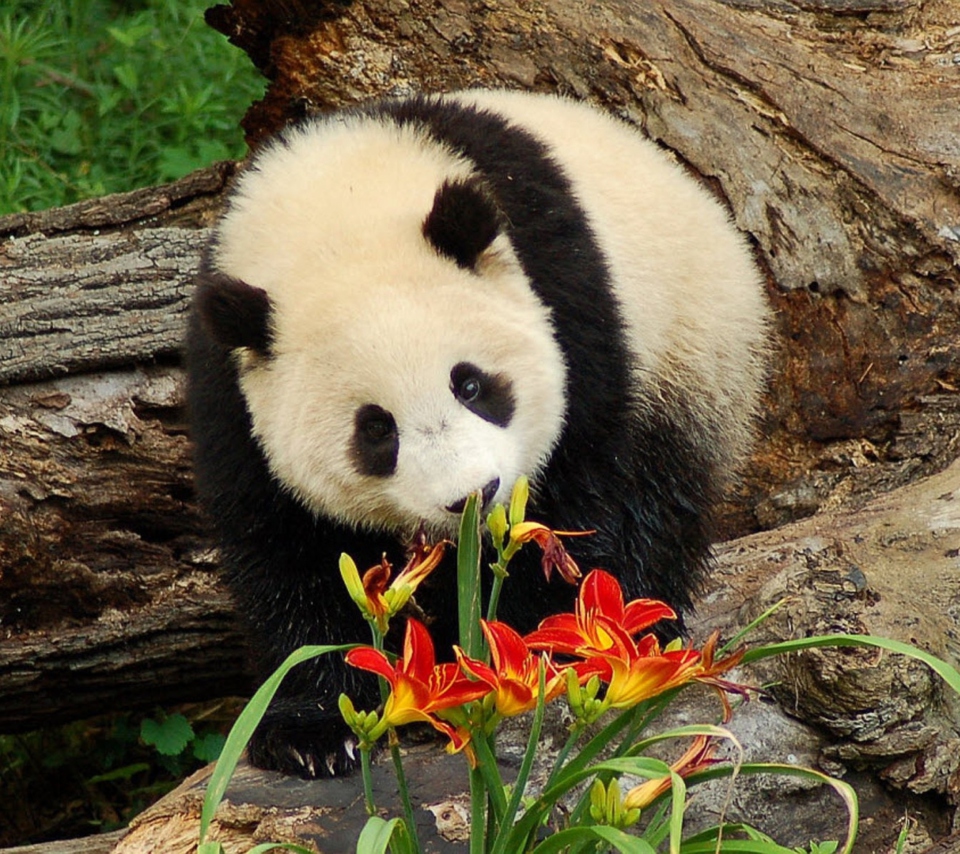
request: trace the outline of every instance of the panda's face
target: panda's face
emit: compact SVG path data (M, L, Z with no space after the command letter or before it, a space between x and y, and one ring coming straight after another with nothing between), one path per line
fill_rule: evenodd
M438 535L454 534L465 497L479 490L487 501L506 501L519 474L535 475L548 459L562 429L564 375L562 361L544 312L535 304L518 271L480 284L475 274L459 271L437 258L447 280L430 288L382 286L369 304L359 296L338 305L310 305L276 310L270 356L241 355L240 381L252 418L253 430L277 479L315 512L360 527L410 533L422 526ZM511 309L511 290L519 300Z
M564 424L565 365L545 306L537 299L513 251L497 203L469 164L413 127L361 118L306 125L263 153L245 173L218 232L213 254L217 280L200 292L200 313L222 343L234 350L254 434L275 477L313 511L359 527L409 532L421 525L445 534L454 530L464 497L480 489L488 500L504 500L520 474L535 475L547 462Z

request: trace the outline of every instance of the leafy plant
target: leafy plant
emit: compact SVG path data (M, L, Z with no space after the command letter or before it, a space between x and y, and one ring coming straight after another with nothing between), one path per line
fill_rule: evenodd
M186 705L167 712L155 712L145 725L142 714L118 713L21 734L0 736L0 848L75 836L121 827L201 765L215 760L240 707L236 701ZM141 738L142 732L171 719L182 719L194 734L183 752L165 756Z
M304 648L295 652L261 688L239 718L208 787L200 829L200 854L219 854L221 847L205 837L241 753L286 671L314 655L346 653L346 663L381 675L384 701L379 710L358 711L347 696L341 696L341 711L359 740L369 820L358 842L357 852L411 854L421 850L395 737L390 739L405 816L384 820L373 801L369 756L375 740L410 720L427 721L450 738L448 750L468 753L472 811L471 854L610 850L646 854L665 849L674 854L745 852L760 854L849 854L859 825L857 798L850 785L815 770L785 764L718 761L713 748L722 740L740 748L732 734L719 725L692 725L648 736L648 727L683 687L697 681L712 685L724 700L725 720L733 713L725 694L746 691L724 677L735 663L820 646L870 646L910 655L928 664L955 690L960 691L960 672L925 652L895 641L854 634L807 638L734 653L718 648L713 637L699 650L674 643L662 648L648 627L673 613L665 604L646 599L625 603L615 578L595 569L582 582L575 613L550 617L525 638L497 621L493 609L481 620L479 522L475 497L464 510L458 550L461 638L456 664L437 664L428 631L411 617L402 653L397 657L382 650L384 628L439 559L435 549L421 548L391 584L389 567L383 563L361 576L348 556L341 559L341 571L351 596L367 618L373 634L372 646ZM687 788L717 778L754 774L789 775L832 787L846 805L848 817L845 841L811 841L806 849L787 849L749 825L723 823L695 835L683 835ZM510 556L532 538L543 549L545 570L579 575L553 531L524 519L525 483L520 484L509 512L497 507L486 523L498 555L493 568L498 580L506 579ZM565 693L574 720L570 735L540 793L526 793L547 702ZM525 711L533 711L528 747L512 788L502 783L491 740L500 719ZM671 765L645 755L654 743L676 739L690 740L688 751ZM576 801L564 824L543 835L557 803L571 797ZM587 727L607 711L617 712L596 735L584 741ZM642 778L640 783L622 792L622 775ZM576 795L579 785L593 780L583 795Z
M244 149L238 123L248 105L262 93L262 83L245 56L202 22L207 0L147 0L135 7L108 0L8 0L0 14L0 213L66 204L84 198L172 180L215 160L242 157Z

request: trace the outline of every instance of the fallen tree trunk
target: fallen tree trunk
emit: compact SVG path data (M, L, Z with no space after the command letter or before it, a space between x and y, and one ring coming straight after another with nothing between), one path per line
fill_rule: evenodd
M0 246L0 378L13 383L0 390L0 733L28 730L121 708L136 708L243 692L248 689L243 645L226 597L215 583L216 557L194 503L182 399L182 375L174 364L182 337L183 317L211 215L232 168L226 163L173 184L45 212L1 218L6 239Z

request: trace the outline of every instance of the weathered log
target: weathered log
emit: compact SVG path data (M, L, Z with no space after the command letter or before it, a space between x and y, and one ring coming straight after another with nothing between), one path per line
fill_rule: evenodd
M22 383L0 388L0 732L14 732L93 715L112 708L135 708L246 691L244 648L226 597L214 582L215 556L192 498L192 481L182 406L182 378L179 368L148 364L178 353L183 317L211 210L233 167L225 163L163 188L152 188L35 214L20 214L2 218L0 253L0 375ZM146 366L101 373L81 373L136 361ZM27 378L57 375L71 373L44 383L23 383Z
M208 225L233 166L224 162L166 186L119 194L33 214L12 214L0 219L0 385L146 362L179 354L183 336L183 317L202 248L209 236Z
M114 848L120 838L124 835L125 831L113 831L113 832L98 834L76 839L60 840L52 842L19 846L12 848L0 849L0 854L106 854Z

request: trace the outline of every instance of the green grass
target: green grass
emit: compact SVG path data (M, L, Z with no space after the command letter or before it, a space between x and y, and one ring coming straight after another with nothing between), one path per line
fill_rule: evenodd
M241 157L245 152L239 122L250 103L262 95L263 81L245 55L203 22L203 12L214 0L5 0L0 11L0 213L41 209L108 193L166 182L216 160Z

